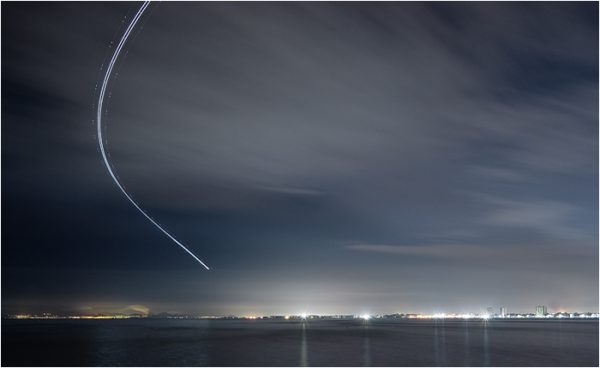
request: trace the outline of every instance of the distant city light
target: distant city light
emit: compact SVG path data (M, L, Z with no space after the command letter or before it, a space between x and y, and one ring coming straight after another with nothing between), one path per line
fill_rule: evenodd
M324 315L303 313L295 315L258 315L254 314L250 315L234 316L235 315L223 316L187 315L172 315L164 313L160 313L155 315L143 314L123 314L119 313L113 314L77 315L59 315L50 313L32 314L21 313L9 315L6 315L2 318L17 319L114 319L137 318L164 318L187 319L235 319L258 320L300 320L339 319L345 319L350 320L354 319L366 321L373 319L407 319L430 320L434 319L465 320L473 319L487 321L511 319L599 319L599 313L587 312L563 312L549 313L542 315L538 313L520 313L490 314L484 313L480 314L468 313L459 314L453 313L419 314L408 313L404 314L397 313L388 315L372 314L365 313L358 315L346 315L342 314ZM543 311L543 305L535 311Z

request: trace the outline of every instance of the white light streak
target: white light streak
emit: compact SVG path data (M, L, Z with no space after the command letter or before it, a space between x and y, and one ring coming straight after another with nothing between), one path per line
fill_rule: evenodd
M138 21L148 6L150 2L146 0L140 8L130 23L118 44L112 57L108 65L102 84L99 97L97 111L97 127L98 141L103 160L108 171L113 180L125 196L134 206L145 217L160 230L209 271L209 267L180 242L164 229L145 212L133 199L127 192L121 184L114 173L108 160L107 154L104 147L102 132L102 121L103 105L108 83L110 79L114 66L124 45Z

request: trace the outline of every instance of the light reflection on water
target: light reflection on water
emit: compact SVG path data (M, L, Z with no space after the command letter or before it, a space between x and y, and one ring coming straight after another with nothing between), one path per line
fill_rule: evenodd
M435 366L446 366L446 338L445 321L442 319L436 319L434 322L434 336L433 340L434 348L434 362Z
M307 345L306 330L306 321L303 320L301 324L301 333L300 354L300 361L299 366L303 367L307 367L308 365Z
M464 326L464 333L465 337L464 341L465 359L464 366L470 366L470 342L469 325L469 321L465 319Z
M368 320L364 320L363 325L363 366L367 367L371 366L370 346L369 331L369 322Z
M287 366L592 366L598 366L598 321L454 321L442 320L420 321L372 319L368 321L358 320L265 321L138 320L112 321L2 321L2 364L9 366Z
M490 366L490 349L489 336L488 329L492 327L490 327L490 323L486 320L484 320L483 323L483 352L484 350L483 366Z

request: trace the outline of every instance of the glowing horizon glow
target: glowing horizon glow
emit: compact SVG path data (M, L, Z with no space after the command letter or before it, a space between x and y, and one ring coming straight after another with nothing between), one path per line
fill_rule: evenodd
M150 3L149 1L145 1L142 5L130 23L117 46L108 65L102 84L98 101L97 112L97 126L98 142L104 163L111 177L121 191L125 196L134 206L145 217L154 225L190 255L198 262L208 270L211 269L179 241L164 229L141 208L126 191L117 178L112 169L105 151L102 134L102 121L103 105L107 87L109 81L115 64L119 56L120 52L138 21Z
M368 314L364 314L360 316L363 320L368 320L372 317Z

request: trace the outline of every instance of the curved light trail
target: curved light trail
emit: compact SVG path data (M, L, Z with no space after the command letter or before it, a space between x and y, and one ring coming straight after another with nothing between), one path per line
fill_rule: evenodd
M112 169L105 150L102 133L102 122L103 104L108 84L115 64L119 56L120 52L138 21L148 6L150 2L146 0L140 8L132 20L121 38L109 63L101 86L97 109L97 128L98 142L104 163L111 177L121 191L137 210L168 237L208 270L210 268L179 241L164 229L145 212L133 199L127 192L117 178Z

